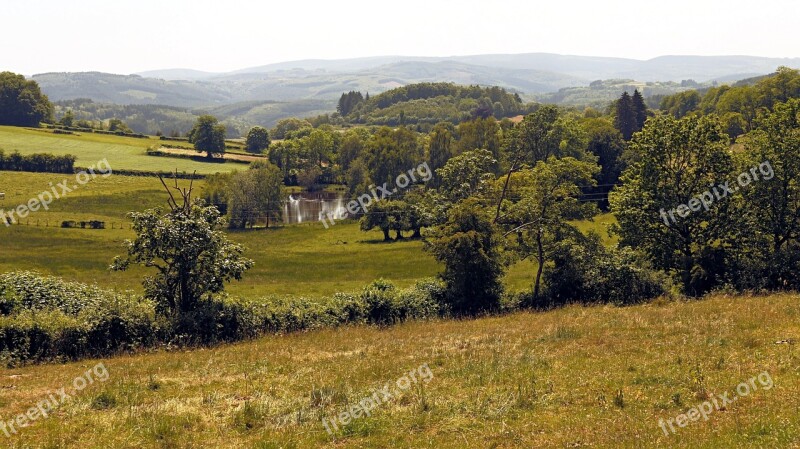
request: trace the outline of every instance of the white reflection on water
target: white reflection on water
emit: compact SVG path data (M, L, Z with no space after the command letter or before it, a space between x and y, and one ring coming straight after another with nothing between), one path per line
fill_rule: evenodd
M322 221L324 218L328 218L328 214L338 220L346 217L345 202L343 193L323 192L302 192L291 194L284 204L283 222L287 224Z

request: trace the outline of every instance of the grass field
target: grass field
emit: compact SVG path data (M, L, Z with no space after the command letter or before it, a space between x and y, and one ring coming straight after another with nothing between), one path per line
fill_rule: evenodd
M7 154L17 150L22 154L47 153L58 155L72 154L77 157L76 166L83 167L93 166L100 160L107 159L113 169L122 170L157 171L173 172L176 168L179 172L207 174L231 171L235 169L242 170L242 165L235 163L208 163L185 159L149 156L145 153L147 148L156 145L160 145L161 141L155 138L146 139L87 133L77 133L81 135L70 135L54 134L49 130L38 130L16 127L0 126L0 146Z
M355 327L263 338L252 342L188 352L161 352L103 360L110 377L82 391L55 413L6 440L12 448L246 448L555 448L578 447L615 448L786 448L800 445L800 358L795 343L800 336L800 303L796 294L765 297L718 297L692 302L663 302L625 308L572 306L545 313L522 313L476 320L409 323L391 328ZM8 421L97 364L96 360L1 371L0 419ZM333 416L425 363L433 377L412 387L329 436L320 420ZM773 388L755 381L756 388L726 407L665 435L658 420L674 418L718 394L734 393L738 385L766 371Z

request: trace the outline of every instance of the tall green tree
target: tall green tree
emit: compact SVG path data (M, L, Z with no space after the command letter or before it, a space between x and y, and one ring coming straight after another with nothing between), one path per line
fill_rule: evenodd
M458 315L465 314L473 314L497 309L503 289L501 281L503 266L500 250L500 239L497 227L486 214L484 208L470 201L466 201L449 210L447 223L438 230L435 237L426 244L426 249L432 253L436 259L444 265L444 270L440 275L447 287L446 302L452 312Z
M641 93L636 88L631 98L631 106L633 111L635 128L634 132L638 132L642 129L647 118L648 110L643 97Z
M547 162L539 161L534 168L524 170L516 174L516 184L520 198L516 201L509 201L500 220L506 230L505 236L513 238L512 249L522 259L533 258L537 263L537 269L533 280L534 302L539 300L542 272L557 244L565 236L578 232L574 225L570 224L569 220L584 219L589 218L597 212L593 203L580 203L579 198L582 186L589 186L595 183L594 177L600 169L595 163L581 161L570 157L559 159L552 157Z
M762 116L757 122L757 128L743 140L747 151L738 154L738 172L749 174L754 180L746 189L742 189L743 201L734 215L743 218L743 225L736 229L738 246L737 257L739 265L750 267L750 272L736 278L747 281L740 284L744 289L800 289L800 99L793 99L785 103L776 103L773 111Z
M46 95L42 94L38 84L31 80L26 80L24 76L5 71L0 73L0 125L38 127L41 122L53 122L53 107Z
M199 152L206 152L209 159L225 153L225 143L226 127L218 122L218 119L210 115L201 115L197 120L194 126L188 135L189 142L194 144L195 150Z
M243 249L240 245L230 242L221 230L224 225L224 220L216 208L191 199L191 188L179 189L176 182L174 189L170 190L170 210L166 212L158 208L139 213L131 213L132 228L136 235L134 240L126 242L127 256L114 259L111 269L124 272L132 264L156 269L156 274L145 277L143 284L146 296L156 303L160 312L173 320L178 320L197 309L201 302L214 294L223 292L227 282L241 279L244 273L253 266L253 262L243 256ZM180 200L175 199L174 191L178 192Z
M279 168L268 162L257 161L251 164L249 170L233 174L227 196L231 227L244 229L248 224L251 228L260 221L264 221L266 227L269 228L271 221L280 220L282 216L284 199L283 192L283 175Z
M440 123L435 125L428 137L428 147L427 158L430 169L435 172L444 166L453 155L452 150L453 138L453 134L451 130L452 125L448 123ZM438 187L439 183L439 177L434 177L429 184L433 187Z
M642 131L629 143L636 160L621 176L622 185L610 193L611 208L619 222L616 229L622 245L638 249L646 254L655 267L676 276L687 295L698 295L704 293L718 282L716 275L722 271L719 261L730 241L736 221L730 212L734 200L720 185L733 189L729 184L733 165L728 150L728 138L717 117L686 117L678 120L670 116L659 116L649 120ZM706 198L706 208L697 197L706 193L713 196Z
M350 114L358 105L364 101L364 97L362 96L361 92L355 91L350 91L350 92L342 94L337 105L337 110L342 116L346 116Z
M66 127L72 127L74 124L75 119L73 111L69 108L65 113L63 117L59 120L59 124L60 124Z
M496 160L500 160L500 155L502 132L498 122L493 116L486 118L480 118L460 123L457 128L456 133L457 140L454 153L457 154L477 149L485 149L491 151Z
M440 184L439 192L448 204L454 204L481 193L487 192L488 185L496 179L493 171L496 161L489 150L477 150L467 151L458 156L452 158L441 168L437 172Z
M632 99L626 90L615 103L614 125L620 132L626 141L630 140L634 132L636 132L637 123L636 122L637 118Z
M364 162L369 172L370 179L372 183L379 186L386 182L389 186L394 184L396 177L424 161L424 151L417 134L405 128L392 129L387 127L382 127L373 135L367 143L366 150L362 156Z
M355 160L364 152L366 146L366 142L369 138L369 133L363 128L355 128L345 132L342 138L337 155L340 169L345 173L349 170L351 164Z
M329 162L333 159L335 151L335 142L331 132L320 129L315 129L307 136L302 139L300 144L309 161L321 167L325 163Z
M505 183L497 203L495 220L499 219L501 206L506 197L508 186L513 173L527 167L531 167L540 161L545 161L552 157L572 157L579 160L592 159L586 152L587 144L586 135L580 126L570 117L565 116L556 106L546 104L533 113L528 115L515 127L510 131L504 145L505 167L506 165Z
M389 201L383 200L372 203L367 211L362 211L364 214L360 221L360 230L367 232L376 228L382 231L384 239L387 242L391 241L390 232L392 229L392 221L390 217L391 210Z
M250 128L246 138L246 150L250 153L259 154L268 149L271 143L268 129L258 126Z

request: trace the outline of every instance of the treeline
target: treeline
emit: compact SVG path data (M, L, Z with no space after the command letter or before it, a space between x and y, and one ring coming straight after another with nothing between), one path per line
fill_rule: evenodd
M61 131L79 132L112 135L137 138L149 138L149 135L135 133L128 131L120 130L107 130L96 128L91 128L92 124L76 123L76 125L86 125L84 126L69 126L61 124L44 124L44 128L48 129L52 129L57 133Z
M158 105L122 105L103 103L97 103L89 99L62 100L55 103L55 117L62 119L69 113L74 117L74 126L85 128L105 128L104 123L117 119L125 123L133 133L151 135L161 134L171 136L178 136L184 134L191 129L197 116L186 108Z
M74 173L75 169L74 164L77 158L71 155L57 156L47 153L26 155L22 155L16 151L6 156L4 151L0 148L0 170L11 171L37 172L54 173Z
M336 109L346 122L356 124L386 125L391 126L422 123L433 124L443 121L455 123L473 118L487 118L491 116L501 118L517 115L526 109L518 94L512 94L499 87L462 86L451 83L418 83L393 89L375 96L364 95L360 92L352 91L342 95Z
M772 75L739 82L731 86L727 85L700 90L692 90L665 97L661 100L660 109L676 118L680 118L689 115L704 115L715 114L720 116L727 133L733 138L754 129L759 115L773 109L774 105L800 96L800 71L782 66Z

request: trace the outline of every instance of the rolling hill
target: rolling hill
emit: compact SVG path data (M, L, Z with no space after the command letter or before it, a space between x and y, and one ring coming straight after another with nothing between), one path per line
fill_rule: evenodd
M742 56L665 56L644 61L627 59L533 53L514 55L485 55L433 58L391 56L337 60L313 60L286 62L216 74L185 69L156 70L136 75L117 75L94 72L74 73L49 73L32 76L53 101L88 98L95 101L122 104L159 104L188 107L209 106L249 101L335 100L343 92L351 90L378 93L403 85L426 81L447 81L462 84L496 85L521 94L537 94L557 91L562 88L585 86L597 79L630 79L644 82L694 80L701 82L719 79L733 80L770 73L780 66L800 67L800 58L785 59Z

